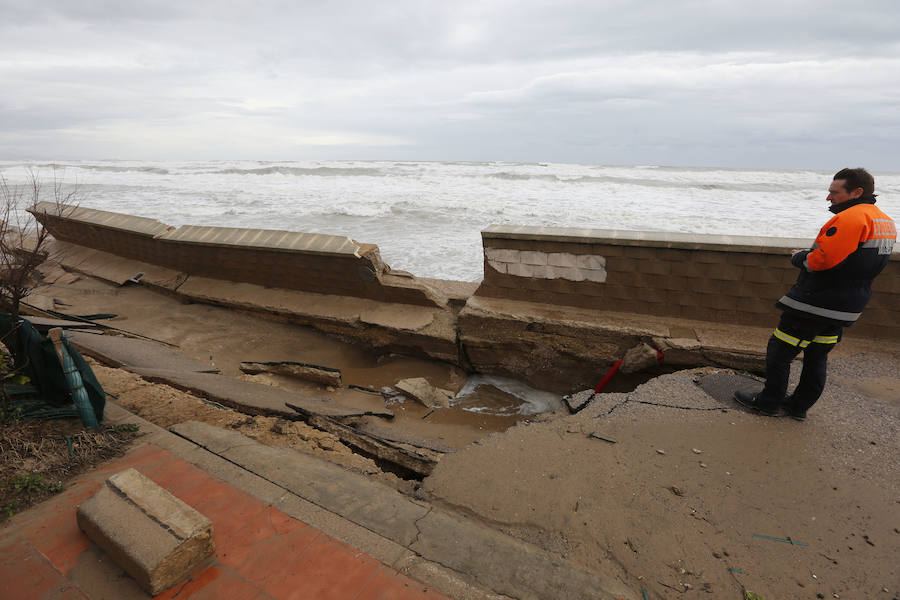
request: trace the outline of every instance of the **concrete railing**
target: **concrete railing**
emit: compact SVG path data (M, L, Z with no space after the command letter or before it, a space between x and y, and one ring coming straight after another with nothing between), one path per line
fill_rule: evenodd
M798 271L789 261L791 249L808 247L812 241L802 239L701 235L659 232L494 226L482 232L484 251L484 279L476 295L603 310L679 317L732 324L775 326L778 313L773 305L795 282ZM900 254L894 252L886 269L874 283L874 296L860 320L847 333L900 339Z
M439 293L410 276L392 274L380 257L377 245L359 243L347 237L269 230L190 226L175 228L156 220L80 207L59 207L54 203L40 202L29 210L45 226L56 239L180 271L190 275L327 294L358 297L382 301L429 306L445 306L446 302Z

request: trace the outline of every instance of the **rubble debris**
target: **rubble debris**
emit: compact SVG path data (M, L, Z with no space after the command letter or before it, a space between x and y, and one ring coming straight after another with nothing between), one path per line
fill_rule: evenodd
M638 372L657 365L660 360L656 348L646 343L642 343L635 346L626 352L619 370L625 374Z
M265 362L242 361L239 369L246 374L254 375L264 373L288 376L336 388L342 386L341 370L318 365L289 361Z
M394 386L408 397L420 403L428 408L448 408L450 405L450 400L453 396L452 392L431 386L425 378L409 378L400 381Z
M203 567L215 550L212 524L209 519L131 467L114 475L94 495L79 506L76 515L78 525L88 538L105 551L112 561L130 575L145 592L156 595Z
M562 396L562 401L568 410L570 414L575 414L587 407L597 394L593 390L589 389L569 395Z

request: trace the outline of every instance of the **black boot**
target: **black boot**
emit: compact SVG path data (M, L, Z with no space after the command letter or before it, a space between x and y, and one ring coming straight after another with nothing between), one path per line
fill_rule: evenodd
M739 404L756 412L764 416L776 417L780 415L780 411L779 406L759 401L761 393L753 393L739 390L734 393L734 398Z
M799 406L794 403L793 394L792 396L787 397L783 406L786 415L797 421L805 421L807 412L805 408Z

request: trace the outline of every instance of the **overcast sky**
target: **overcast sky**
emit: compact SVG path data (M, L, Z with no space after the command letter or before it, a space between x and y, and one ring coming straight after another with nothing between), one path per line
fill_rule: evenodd
M335 159L484 160L833 169L848 165L900 171L900 8L899 0L620 0L264 1L0 0L0 159L251 159L270 160Z

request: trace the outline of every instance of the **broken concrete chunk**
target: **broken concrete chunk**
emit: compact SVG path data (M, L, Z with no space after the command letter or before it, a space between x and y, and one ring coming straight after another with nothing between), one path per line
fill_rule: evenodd
M652 341L660 350L665 356L665 363L675 365L694 365L703 360L702 345L696 338L654 337Z
M645 342L632 347L625 355L620 370L623 373L635 373L654 366L658 364L657 350Z
M429 408L446 408L450 406L450 400L454 395L452 392L434 387L424 378L410 378L399 381L395 387L409 397Z
M187 577L205 565L214 552L213 532L210 520L134 469L127 469L109 478L97 493L78 507L76 518L79 526L89 538L107 553L114 562L135 579L139 586L151 595L156 595Z
M253 375L265 373L288 376L336 388L342 386L342 379L340 370L332 368L304 363L288 361L270 362L251 362L247 361L240 364L240 370L245 373Z

